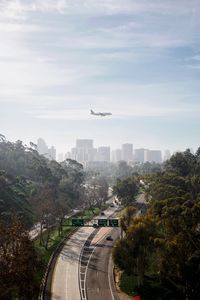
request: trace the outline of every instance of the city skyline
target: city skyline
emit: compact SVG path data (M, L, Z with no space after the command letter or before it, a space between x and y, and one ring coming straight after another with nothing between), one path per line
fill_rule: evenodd
M115 148L124 143L131 142L138 148L144 147L163 150L169 148L172 152L189 148L196 150L199 145L198 139L200 124L200 103L199 99L200 89L199 83L200 75L200 37L199 33L200 17L200 2L196 0L189 1L183 0L162 0L158 1L136 0L87 1L49 0L44 2L36 0L11 0L0 2L0 36L1 40L0 59L0 101L1 105L0 116L1 133L13 141L20 139L26 143L37 140L38 136L43 136L48 144L54 144L58 152L71 148L76 138L88 138L95 139L98 146L105 144ZM91 109L95 111L105 111L113 114L103 119L90 114Z
M171 157L171 152L167 148L163 154L160 149L137 148L133 148L133 144L128 143L122 144L120 148L113 149L109 146L103 146L95 147L93 139L77 139L75 143L74 147L65 153L57 153L56 148L53 146L49 147L44 139L40 137L37 141L37 149L38 153L42 155L51 160L53 159L61 162L63 160L68 158L76 160L79 162L83 163L95 161L110 162L126 161L127 162L140 162L142 163L147 161L152 162L157 162L159 163Z

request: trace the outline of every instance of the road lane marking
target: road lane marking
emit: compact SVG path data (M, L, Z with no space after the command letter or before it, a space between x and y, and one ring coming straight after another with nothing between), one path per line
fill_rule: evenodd
M109 259L108 273L108 278L110 290L112 298L112 300L115 300L111 285L110 276L109 277L110 273L109 270L110 272L109 268L110 270L111 260L111 255Z

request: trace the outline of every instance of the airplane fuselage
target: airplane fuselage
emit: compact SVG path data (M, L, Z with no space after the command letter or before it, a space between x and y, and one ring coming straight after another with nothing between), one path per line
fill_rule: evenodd
M92 110L91 111L91 115L102 116L102 117L112 115L112 113L108 112L99 112L97 113Z

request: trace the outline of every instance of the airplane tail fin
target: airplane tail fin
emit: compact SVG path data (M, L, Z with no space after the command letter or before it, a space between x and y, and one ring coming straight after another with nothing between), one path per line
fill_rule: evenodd
M90 110L91 114L94 114L94 111L92 110Z

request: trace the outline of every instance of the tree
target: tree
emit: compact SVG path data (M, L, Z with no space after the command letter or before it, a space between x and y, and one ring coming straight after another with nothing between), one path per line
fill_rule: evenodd
M0 298L3 300L10 300L18 298L18 299L27 300L31 298L33 294L34 286L33 280L36 269L38 262L37 256L32 243L29 239L28 233L24 228L19 220L15 219L9 225L2 222L0 222L0 283L1 281L0 290Z
M136 177L129 177L123 180L119 179L118 178L116 184L113 188L113 194L117 196L120 201L126 206L134 202L135 200L135 198L139 190L139 185L137 180Z
M120 219L120 223L122 230L126 233L131 224L133 224L135 215L136 213L136 208L132 206L127 206L123 214Z
M148 194L149 208L146 215L131 221L129 226L124 226L126 230L126 236L120 241L119 241L114 249L113 256L116 263L122 270L137 277L137 286L142 286L141 291L147 290L150 295L149 283L151 279L152 284L151 289L157 285L157 291L167 291L168 299L179 299L196 300L200 298L200 287L199 283L200 273L200 189L200 161L198 155L193 155L188 149L182 153L177 153L170 158L166 163L162 171L151 175L145 176L145 190ZM160 293L158 299L165 299ZM124 221L128 223L128 215ZM144 279L148 278L148 282Z
M121 269L125 271L130 275L137 275L137 283L139 287L143 284L145 271L146 273L148 269L150 262L150 253L152 253L154 244L154 239L157 233L155 221L151 217L147 216L142 216L131 220L131 224L126 232L126 236L115 245L113 252L113 256L115 264Z

